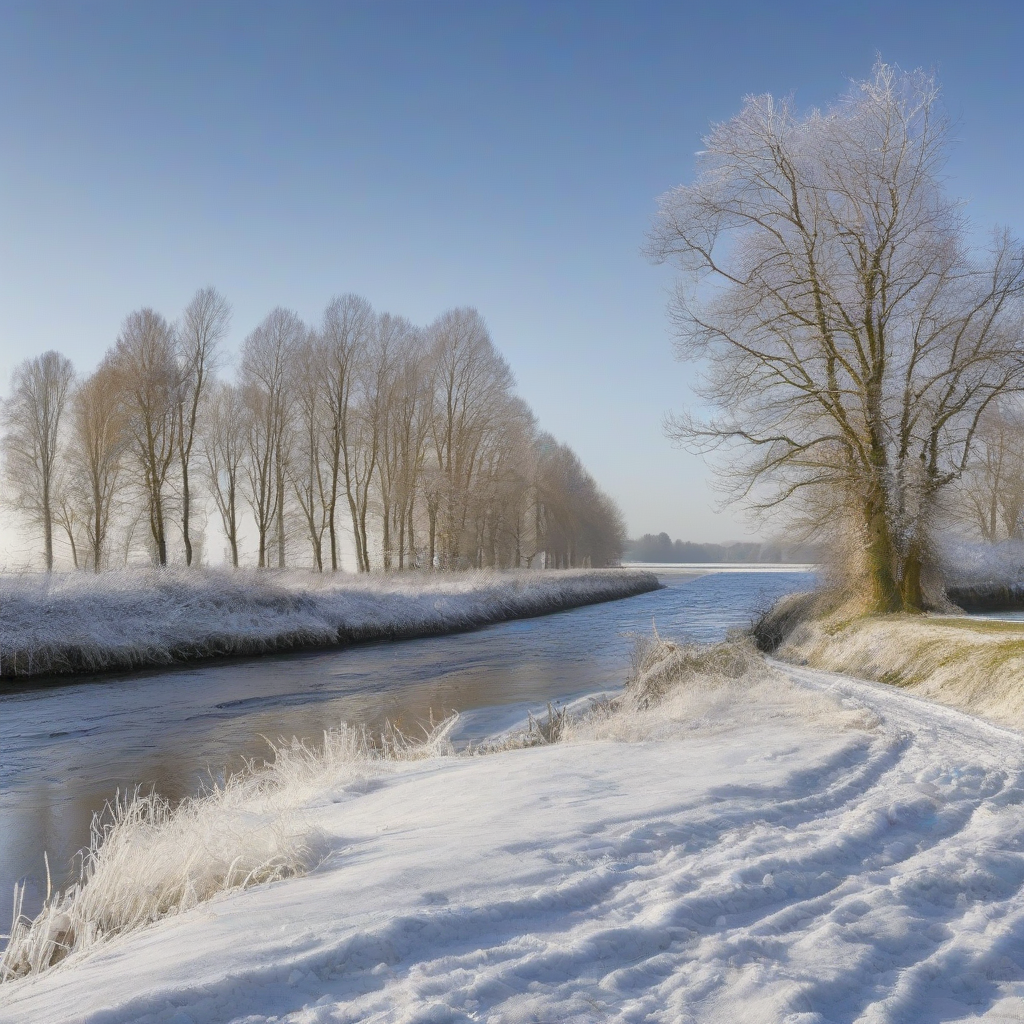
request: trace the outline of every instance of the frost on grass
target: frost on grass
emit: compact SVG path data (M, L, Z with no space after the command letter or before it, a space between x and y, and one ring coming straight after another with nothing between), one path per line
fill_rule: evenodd
M680 644L654 635L635 635L630 675L622 694L613 698L587 699L559 709L549 704L545 715L529 717L525 725L476 748L473 752L484 753L545 745L554 742L585 742L599 740L641 742L682 738L695 734L706 735L728 730L747 720L754 705L761 720L790 719L812 727L819 725L828 728L874 728L874 718L841 707L830 698L796 686L784 673L770 665L747 637L709 644Z
M435 574L417 573L365 576L297 571L209 570L137 569L96 574L0 574L0 677L104 671L170 664L211 656L240 655L444 633L630 596L659 588L653 573L631 570L493 571Z
M839 615L802 623L779 649L778 655L787 661L899 686L913 693L1018 730L1024 720L1024 627L1019 623L1005 623L944 616L919 616L845 617Z
M430 758L464 758L555 743L579 744L600 741L635 743L711 735L749 722L753 705L760 721L783 718L808 726L872 727L870 716L842 708L832 699L797 686L772 666L745 639L709 645L682 645L655 638L637 638L630 677L621 696L553 710L490 743L457 754L449 739L457 715L432 727L421 740L412 740L392 728L373 738L364 730L343 726L325 733L322 744L278 743L268 766L251 766L222 785L174 806L155 796L138 795L119 802L96 821L91 846L83 855L80 880L67 891L50 897L34 921L16 915L7 949L0 958L0 982L42 972L106 939L188 910L224 892L308 873L330 852L329 839L316 825L315 807L335 792L370 776L394 771L399 762Z
M392 763L452 753L448 736L456 720L453 716L433 728L422 741L411 740L392 727L375 739L364 730L345 726L327 731L320 746L297 741L273 745L273 760L265 766L250 765L221 785L174 805L156 795L135 794L119 799L94 818L90 846L82 853L79 880L63 893L49 894L41 911L32 921L22 915L23 887L16 890L14 916L6 950L0 956L0 982L38 973L102 941L189 910L223 892L301 875L315 868L329 852L328 839L302 809L330 790L384 770Z

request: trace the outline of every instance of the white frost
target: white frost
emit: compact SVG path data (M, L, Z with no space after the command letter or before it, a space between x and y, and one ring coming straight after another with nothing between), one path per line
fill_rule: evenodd
M0 677L162 665L206 656L254 653L396 637L432 635L619 598L659 588L655 574L635 570L491 571L357 576L300 571L212 570L163 568L91 573L0 575Z
M434 757L338 784L300 808L323 832L333 853L310 875L226 895L68 961L50 973L0 987L0 1021L159 1022L516 1021L875 1021L1017 1019L1024 1013L1024 743L1019 735L884 687L781 665L752 679L669 694L661 715L631 724L628 736L594 727L571 742L476 757Z

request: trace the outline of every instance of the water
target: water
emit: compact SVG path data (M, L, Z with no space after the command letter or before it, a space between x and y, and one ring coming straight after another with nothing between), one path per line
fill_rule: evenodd
M721 639L729 629L748 625L753 615L784 594L810 586L806 572L728 572L695 577L678 570L658 571L666 589L634 598L491 627L459 635L230 662L188 669L154 671L53 687L5 691L0 697L0 928L9 920L13 882L28 878L27 907L36 906L45 887L43 851L48 852L56 886L67 882L76 852L88 842L90 819L115 793L139 785L175 800L240 767L244 758L261 758L269 751L264 737L319 738L324 729L344 721L379 727L387 719L412 732L433 713L463 712L458 738L463 742L492 733L502 724L544 704L623 685L632 641L624 633L650 630L653 620L661 636L705 641Z

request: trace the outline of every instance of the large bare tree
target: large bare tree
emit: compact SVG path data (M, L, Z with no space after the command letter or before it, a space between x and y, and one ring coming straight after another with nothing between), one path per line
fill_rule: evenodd
M54 351L48 351L42 355L26 360L17 366L12 377L12 393L2 409L4 465L10 499L19 512L42 530L46 570L52 572L54 559L53 528L60 504L59 483L64 466L60 458L62 421L74 380L74 369L69 359Z
M925 602L922 578L940 494L967 466L979 421L999 396L1019 390L1024 382L1021 306L1024 266L1020 245L1004 233L996 234L986 252L971 251L960 206L944 193L942 175L948 136L933 76L880 64L828 111L797 115L790 103L767 96L749 97L739 115L714 127L704 144L695 181L663 195L650 247L654 258L673 262L683 271L673 309L680 356L704 361L701 397L718 412L708 418L685 414L671 421L670 434L696 451L723 453L734 484L732 494L761 511L798 508L819 531L838 524L852 545L870 605L877 610L919 610Z
M187 566L193 563L193 547L191 534L192 486L190 474L201 406L207 395L216 365L218 345L226 334L230 323L230 305L213 287L199 289L185 309L176 331L176 336L180 381L179 400L177 410L178 420L176 428L180 469L182 534Z

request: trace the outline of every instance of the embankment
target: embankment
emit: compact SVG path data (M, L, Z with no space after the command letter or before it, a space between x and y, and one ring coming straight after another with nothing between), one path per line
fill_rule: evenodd
M807 595L798 595L782 600L754 629L760 646L782 660L885 683L1016 729L1024 728L1024 623L979 620L947 615L908 615L864 616L841 609L828 611Z
M475 572L436 575L340 576L296 572L153 569L92 574L30 574L0 576L0 679L6 680L165 666L208 658L323 648L359 642L412 638L463 631L511 619L530 617L631 596L660 588L654 573L621 569L599 570Z

